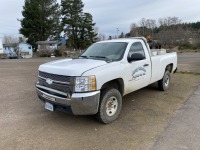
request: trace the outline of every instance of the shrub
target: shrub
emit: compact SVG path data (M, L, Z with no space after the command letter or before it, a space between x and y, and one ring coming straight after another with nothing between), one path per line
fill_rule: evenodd
M196 49L200 50L200 42L198 43L196 43L193 47L194 50L198 50Z
M192 44L188 43L190 42L184 42L186 43L182 43L179 47L179 50L190 49L194 48L193 47Z
M37 55L40 57L50 57L50 56L52 53L52 51L46 50L39 50L41 51L37 52Z
M54 51L54 55L57 57L61 57L62 55L62 50L61 49L57 49Z

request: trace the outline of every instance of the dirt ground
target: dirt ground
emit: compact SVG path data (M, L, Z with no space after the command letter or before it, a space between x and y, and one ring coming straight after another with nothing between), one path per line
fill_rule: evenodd
M50 59L25 59L21 60L0 60L0 112L0 149L4 150L22 150L33 149L41 150L48 149L71 150L79 149L83 150L92 149L96 150L113 149L147 150L151 148L156 140L165 128L169 120L174 114L176 110L183 106L193 90L200 82L200 76L198 75L177 73L172 76L171 86L169 90L165 92L162 92L157 89L157 84L153 84L145 88L130 94L123 98L123 105L121 114L118 120L108 125L103 125L96 120L94 116L74 116L59 112L50 112L44 109L44 106L37 97L34 85L37 80L37 69L40 64L52 60Z

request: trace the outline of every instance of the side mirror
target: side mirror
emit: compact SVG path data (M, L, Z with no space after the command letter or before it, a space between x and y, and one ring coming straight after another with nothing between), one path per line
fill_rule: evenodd
M144 55L143 55L139 53L135 53L133 54L129 57L128 58L128 62L136 61L145 59Z

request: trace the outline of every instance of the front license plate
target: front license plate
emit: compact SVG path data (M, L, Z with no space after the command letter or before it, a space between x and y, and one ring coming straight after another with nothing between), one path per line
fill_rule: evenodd
M47 102L45 104L45 109L49 110L50 111L54 111L54 106L51 104Z

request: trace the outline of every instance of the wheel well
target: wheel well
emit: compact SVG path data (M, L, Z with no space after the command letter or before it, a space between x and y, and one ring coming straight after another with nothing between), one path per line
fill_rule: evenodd
M103 84L102 88L100 89L103 90L109 88L114 88L118 90L121 94L123 97L124 91L124 84L123 79L119 78L117 79L115 79L107 82Z
M168 64L170 65L167 65L165 70L167 70L171 73L173 68L173 64Z

